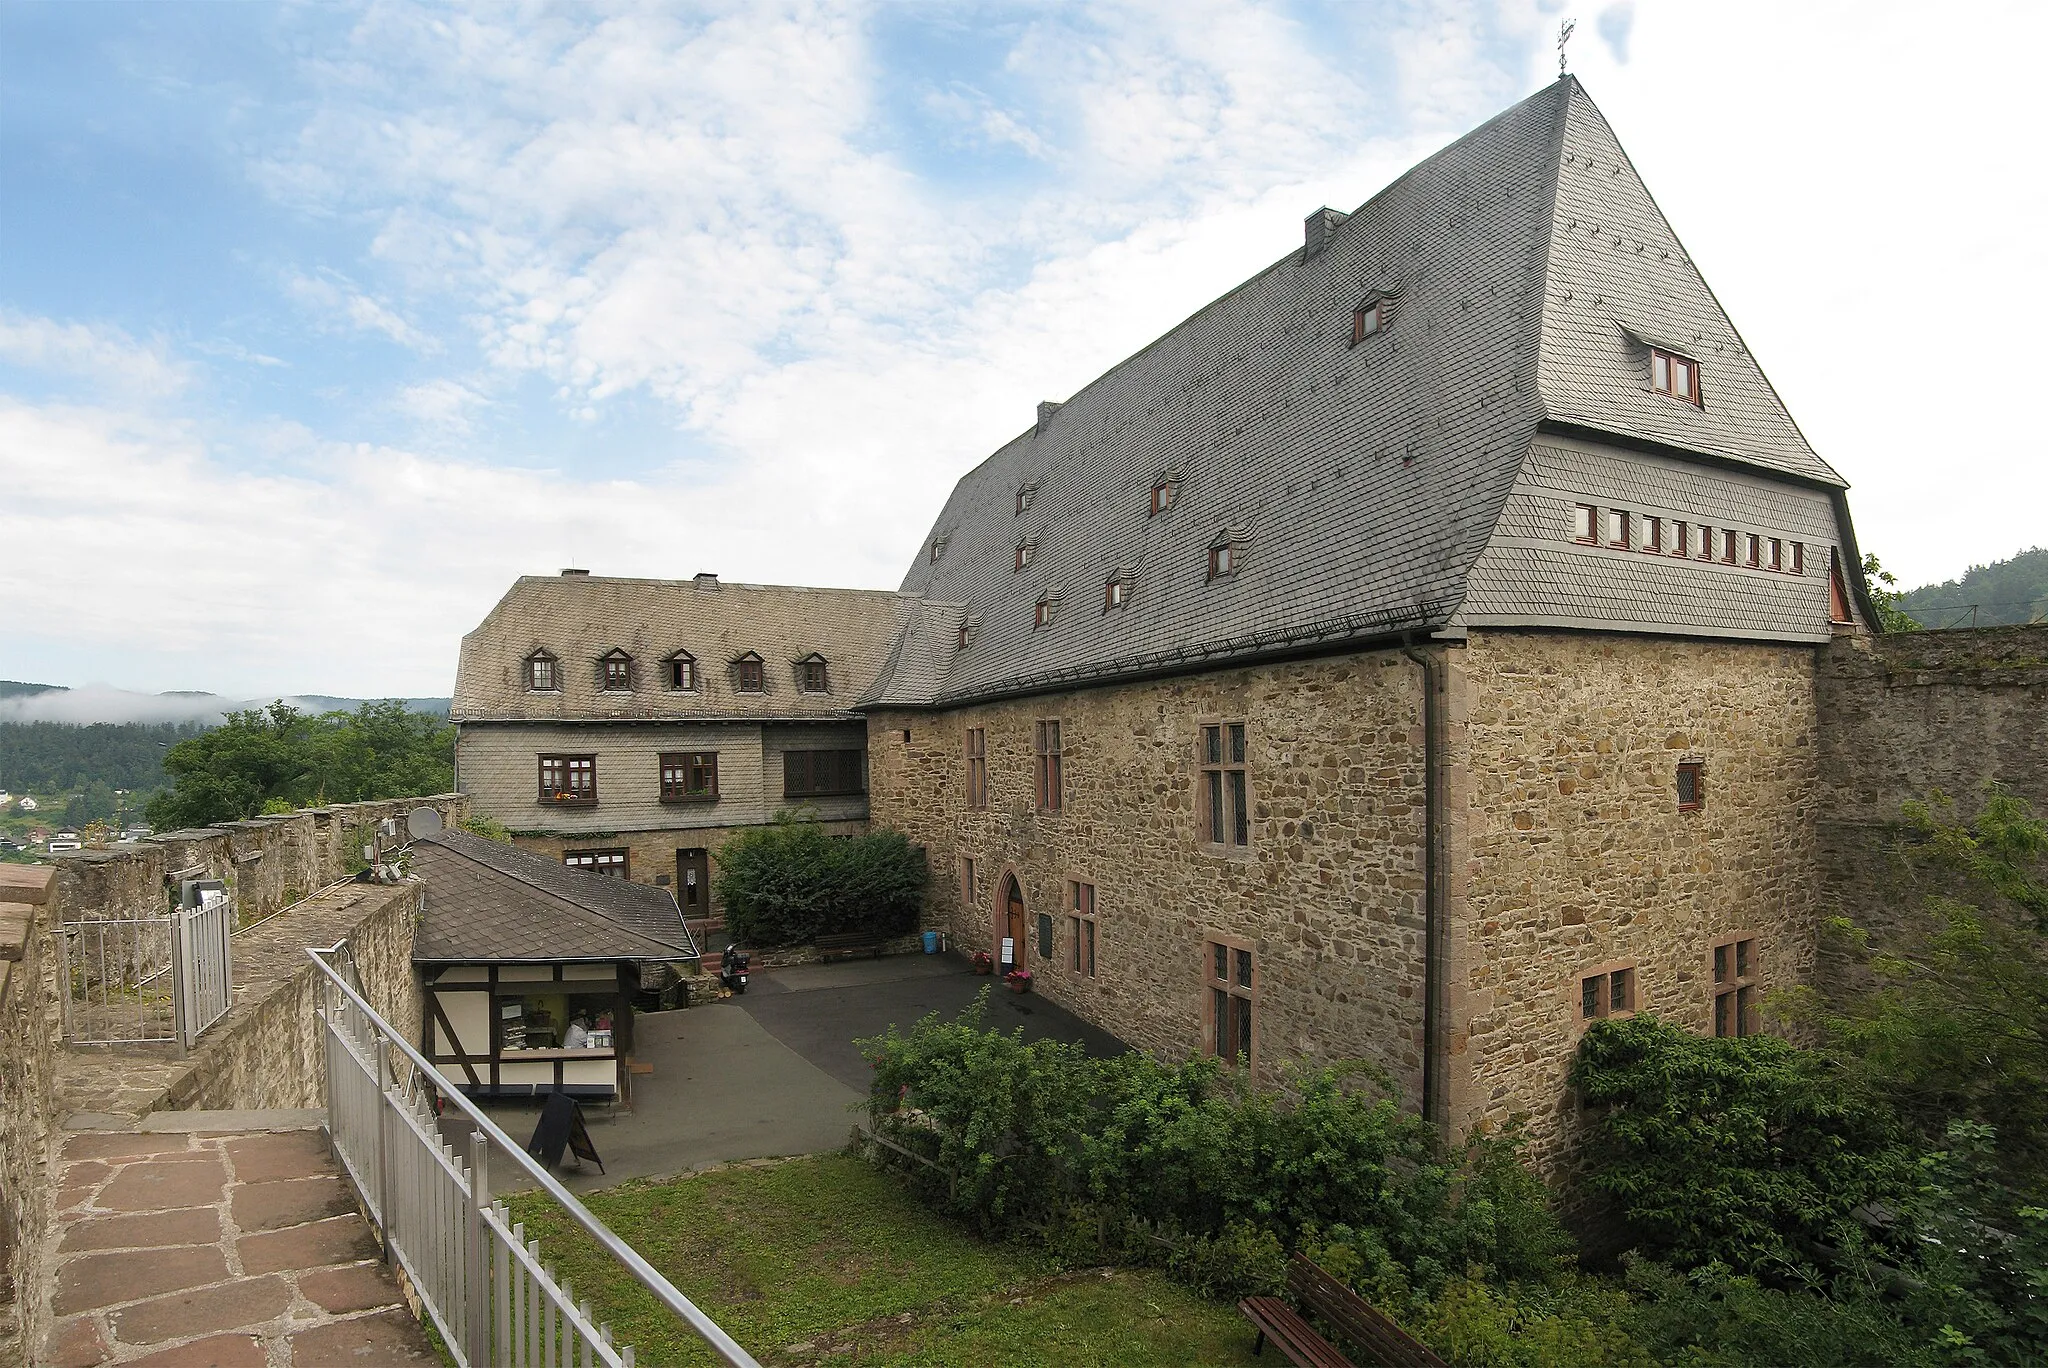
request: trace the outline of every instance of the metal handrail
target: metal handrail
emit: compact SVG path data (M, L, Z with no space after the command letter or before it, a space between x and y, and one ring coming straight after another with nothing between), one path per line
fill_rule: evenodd
M392 1046L396 1046L422 1075L490 1141L499 1147L591 1237L631 1272L635 1279L688 1325L722 1361L737 1368L760 1368L760 1363L635 1250L592 1213L574 1195L481 1110L342 979L323 957L341 951L345 941L325 950L308 948L307 955L334 987L347 996Z

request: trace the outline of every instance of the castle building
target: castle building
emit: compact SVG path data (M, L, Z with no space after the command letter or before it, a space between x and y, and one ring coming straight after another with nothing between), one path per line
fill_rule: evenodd
M672 889L686 919L700 924L720 916L712 891L717 849L736 832L768 822L786 808L809 808L835 835L867 829L866 730L852 703L876 676L907 605L894 593L721 583L713 574L682 581L613 578L565 570L560 576L522 576L462 644L450 718L457 724L456 776L474 811L506 825L518 845L582 868Z
M1453 1131L1527 1113L1537 1154L1553 1153L1571 1115L1562 1081L1578 1036L1593 1019L1644 1010L1718 1034L1754 1030L1759 994L1809 975L1818 913L1816 658L1835 634L1860 632L1871 618L1840 476L1811 449L1582 86L1566 77L1433 155L1355 211L1310 214L1303 244L1058 405L960 479L901 584L914 605L893 656L867 696L873 818L926 845L939 872L932 914L963 944L1010 951L1046 994L1148 1050L1235 1057L1266 1078L1290 1060L1371 1060Z

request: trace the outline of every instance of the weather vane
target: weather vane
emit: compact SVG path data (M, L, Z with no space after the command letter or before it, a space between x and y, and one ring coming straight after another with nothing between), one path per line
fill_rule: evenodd
M1567 44L1575 32L1576 18L1566 18L1559 25L1557 44L1559 72L1560 78L1567 74Z

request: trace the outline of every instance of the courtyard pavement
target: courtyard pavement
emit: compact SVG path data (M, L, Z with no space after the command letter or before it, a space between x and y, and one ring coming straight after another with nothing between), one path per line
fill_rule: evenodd
M962 957L917 955L786 967L754 973L747 994L683 1010L635 1016L635 1059L654 1070L635 1079L633 1108L586 1110L590 1135L605 1168L567 1163L557 1174L574 1191L595 1189L637 1177L669 1175L723 1163L834 1150L846 1145L872 1072L853 1042L896 1024L906 1028L934 1010L950 1018L969 1005L991 979L970 974ZM1122 1053L1122 1042L1036 995L1008 993L998 981L991 996L988 1025L1007 1031L1022 1025L1027 1037L1082 1041L1094 1055ZM486 1111L517 1142L527 1142L539 1117L536 1103L494 1105Z

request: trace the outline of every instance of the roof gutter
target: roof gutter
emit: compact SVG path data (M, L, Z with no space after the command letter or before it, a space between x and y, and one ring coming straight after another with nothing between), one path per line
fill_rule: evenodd
M1440 739L1444 711L1441 703L1443 660L1413 647L1410 637L1403 637L1399 650L1422 669L1424 688L1423 709L1425 785L1426 789L1424 822L1425 974L1423 1012L1423 1065L1421 1111L1424 1118L1443 1132L1447 1116L1444 1092L1446 1065L1442 1019L1444 964L1444 896L1446 879L1441 869L1444 747Z

